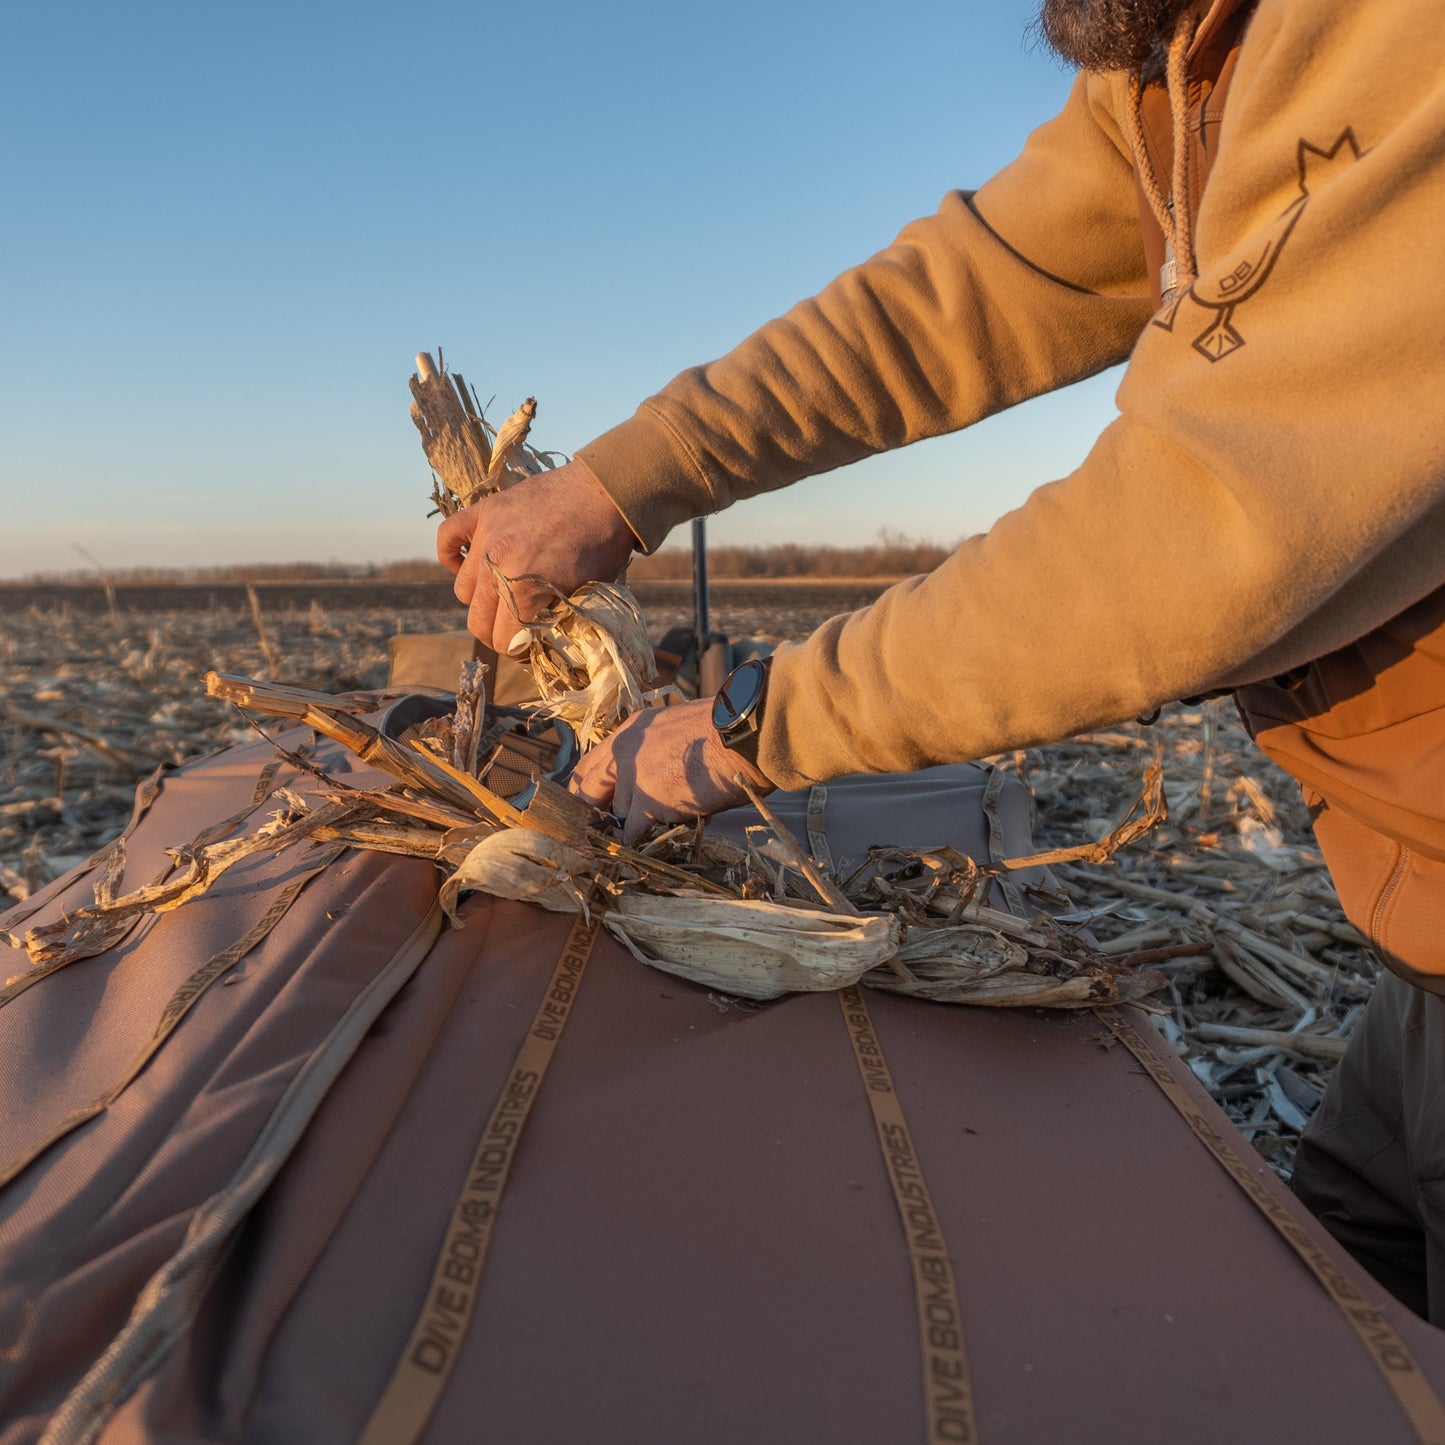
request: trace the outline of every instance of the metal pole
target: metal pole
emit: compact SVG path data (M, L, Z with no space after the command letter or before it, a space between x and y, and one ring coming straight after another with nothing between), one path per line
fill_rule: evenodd
M694 519L693 524L694 597L694 627L696 642L698 697L713 696L721 686L729 670L731 653L727 638L712 633L710 619L705 524L703 519Z
M705 518L695 518L692 523L694 602L694 630L696 651L700 660L707 649L711 634L709 612L709 599Z

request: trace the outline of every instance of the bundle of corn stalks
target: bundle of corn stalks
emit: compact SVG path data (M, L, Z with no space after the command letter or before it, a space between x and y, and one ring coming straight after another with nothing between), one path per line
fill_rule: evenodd
M460 373L446 371L443 361L434 362L427 352L416 356L417 373L409 381L414 400L409 413L421 436L423 448L434 473L432 499L435 512L448 517L490 493L555 466L555 455L537 451L526 442L537 410L536 398L529 397L498 429L487 420L482 406Z
M95 904L23 936L32 964L53 967L111 946L141 915L179 907L205 891L242 856L302 843L367 848L433 860L442 871L441 900L453 914L463 893L478 890L573 911L599 905L607 929L644 962L727 993L759 1001L794 991L838 989L856 982L944 1002L1079 1007L1142 997L1162 982L1135 959L1106 959L1076 928L1001 912L978 901L983 882L998 871L1075 858L1099 859L1158 822L1163 810L1160 775L1151 768L1144 797L1129 819L1102 842L1000 864L981 864L947 849L925 852L877 849L847 886L826 875L759 798L759 823L745 847L697 827L668 829L639 850L615 842L582 803L542 776L522 809L448 757L417 727L389 737L358 714L370 702L211 673L207 693L255 713L292 719L335 741L392 781L375 788L358 789L292 750L286 758L320 780L318 790L279 792L280 810L262 830L242 839L199 839L174 854L180 871L163 882L123 895L98 887ZM113 858L102 877L120 876Z
M500 596L519 624L511 652L529 665L543 708L572 726L584 748L600 740L653 698L653 651L636 599L622 583L588 583L569 597L540 577L505 577L488 556ZM468 383L425 353L419 353L410 386L414 399L410 413L421 435L425 453L433 469L433 511L448 517L490 493L554 466L557 453L539 452L526 442L538 407L532 396L499 428L492 428ZM514 598L514 584L525 580L554 595L551 605L539 616L523 620Z

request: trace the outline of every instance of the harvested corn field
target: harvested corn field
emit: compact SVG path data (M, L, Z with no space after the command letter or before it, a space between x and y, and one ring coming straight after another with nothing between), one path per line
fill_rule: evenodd
M1368 996L1374 965L1338 909L1292 783L1252 749L1225 703L1172 710L1152 729L1135 725L999 761L1023 775L1037 798L1036 846L1071 847L1102 836L1138 797L1145 765L1162 748L1170 822L1103 865L1064 863L1055 871L1067 891L1059 922L1090 931L1112 956L1160 970L1168 982L1158 998L1160 1026L1264 1156L1287 1173L1295 1140ZM0 700L0 885L16 901L86 857L123 827L136 785L155 767L255 736L236 711L204 696L207 670L275 678L327 692L376 688L385 682L390 635L454 628L460 617L445 583L257 586L252 599L244 586L119 589L112 602L100 588L7 590L0 645L6 673ZM883 584L721 583L714 590L714 624L727 632L773 641L800 637L829 614L867 602ZM690 590L685 583L641 583L637 590L654 636L689 617Z

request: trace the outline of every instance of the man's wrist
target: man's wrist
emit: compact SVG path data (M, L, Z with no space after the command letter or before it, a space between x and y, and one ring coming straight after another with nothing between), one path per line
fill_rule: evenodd
M755 772L761 772L759 764L759 748L772 659L751 658L741 663L730 672L713 700L712 720L723 746L731 752L748 762Z
M576 470L579 481L589 497L587 504L589 512L613 539L618 546L626 544L629 558L632 553L645 550L639 535L615 499L593 469L582 458L574 458L570 465Z

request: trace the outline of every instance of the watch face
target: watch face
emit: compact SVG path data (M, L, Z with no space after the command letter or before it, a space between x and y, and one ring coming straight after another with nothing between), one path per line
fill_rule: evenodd
M731 672L714 698L712 717L715 727L725 734L745 721L756 709L763 693L766 672L761 660L750 659Z

